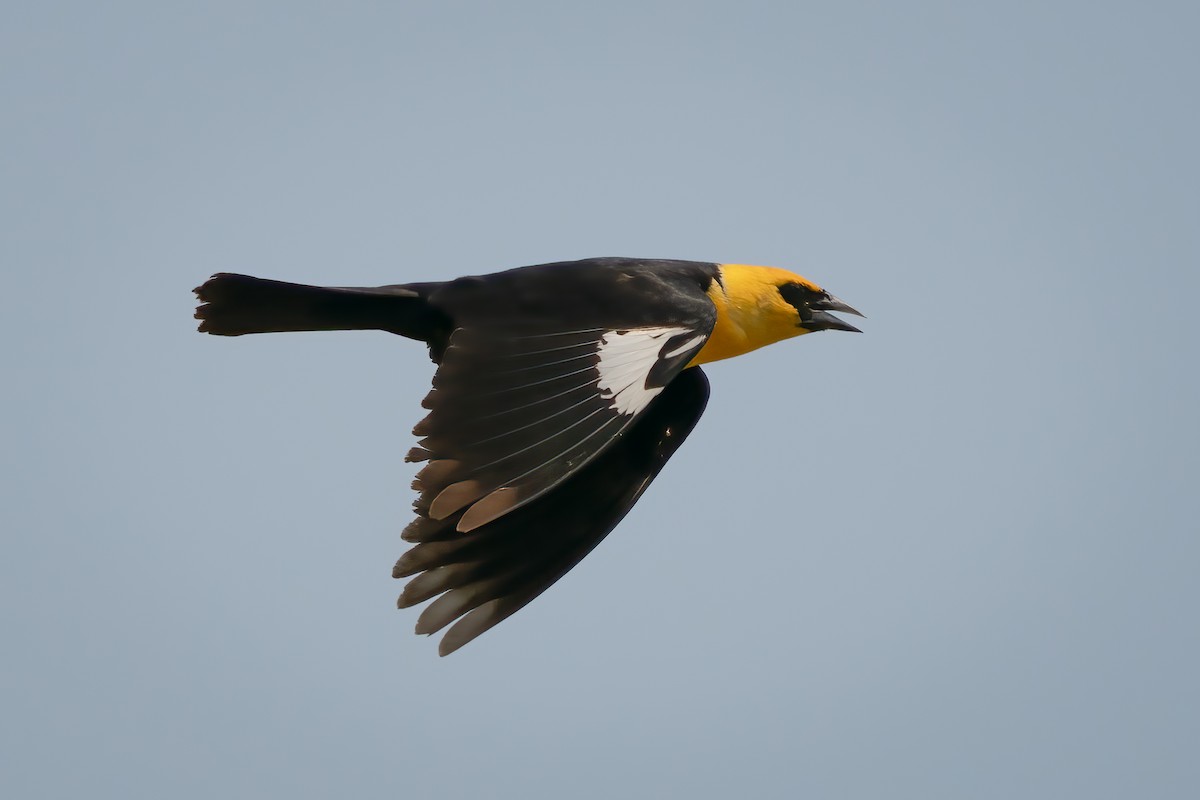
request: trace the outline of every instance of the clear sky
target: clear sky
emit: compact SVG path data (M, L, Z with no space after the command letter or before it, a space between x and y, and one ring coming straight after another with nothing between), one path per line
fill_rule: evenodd
M1200 11L1185 2L10 3L0 13L0 239L4 399L0 794L6 797L573 798L1192 798L1200 796L1200 433L1195 306L1200 288ZM815 334L708 368L714 396L698 429L616 534L537 602L449 659L411 632L417 614L392 607L401 585L389 577L409 515L411 466L402 462L432 371L421 345L377 332L218 338L196 334L191 289L217 270L344 286L410 282L602 254L784 265L809 277L866 313L862 334Z

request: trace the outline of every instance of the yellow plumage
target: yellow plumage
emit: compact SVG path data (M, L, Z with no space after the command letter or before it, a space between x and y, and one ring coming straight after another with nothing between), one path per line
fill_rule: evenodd
M819 293L821 289L810 281L787 270L773 267L736 264L720 264L719 270L720 279L713 281L707 293L717 310L717 319L708 341L689 366L693 366L741 355L764 346L810 332L800 326L800 317L796 307L785 301L778 288L789 283L798 284Z

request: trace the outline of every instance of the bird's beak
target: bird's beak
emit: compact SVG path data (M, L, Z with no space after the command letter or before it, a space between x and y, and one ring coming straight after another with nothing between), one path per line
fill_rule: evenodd
M807 304L810 314L802 320L802 326L810 331L829 330L839 330L851 332L861 332L861 330L833 315L825 312L836 311L851 314L865 318L863 314L844 302L829 294L825 294L822 298Z

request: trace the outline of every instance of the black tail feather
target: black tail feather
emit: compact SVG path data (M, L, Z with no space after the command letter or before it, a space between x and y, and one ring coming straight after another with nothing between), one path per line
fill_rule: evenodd
M379 329L429 343L444 337L450 321L426 302L429 284L410 287L401 285L373 288L319 287L258 278L240 274L218 273L194 290L201 303L194 316L201 321L199 331L216 335L235 336L251 333Z

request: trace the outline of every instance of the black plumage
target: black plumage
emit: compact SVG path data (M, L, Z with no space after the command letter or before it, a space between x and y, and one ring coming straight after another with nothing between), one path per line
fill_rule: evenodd
M716 273L716 265L693 262L596 259L518 269L478 278L362 289L313 287L226 273L217 274L198 289L200 331L218 335L310 330L380 329L426 342L438 369L424 404L430 413L413 430L420 438L407 459L428 462L414 481L416 518L402 536L419 544L399 559L394 577L414 576L398 600L402 608L445 593L421 615L417 632L434 633L459 616L467 615L444 637L440 652L448 653L522 607L578 562L622 519L696 422L708 396L707 382L697 368L676 377L700 348L716 316L704 293ZM656 365L653 381L665 389L638 415L620 414L597 390L597 349L604 334L654 325L693 331L693 343L664 337L659 349L676 354Z

